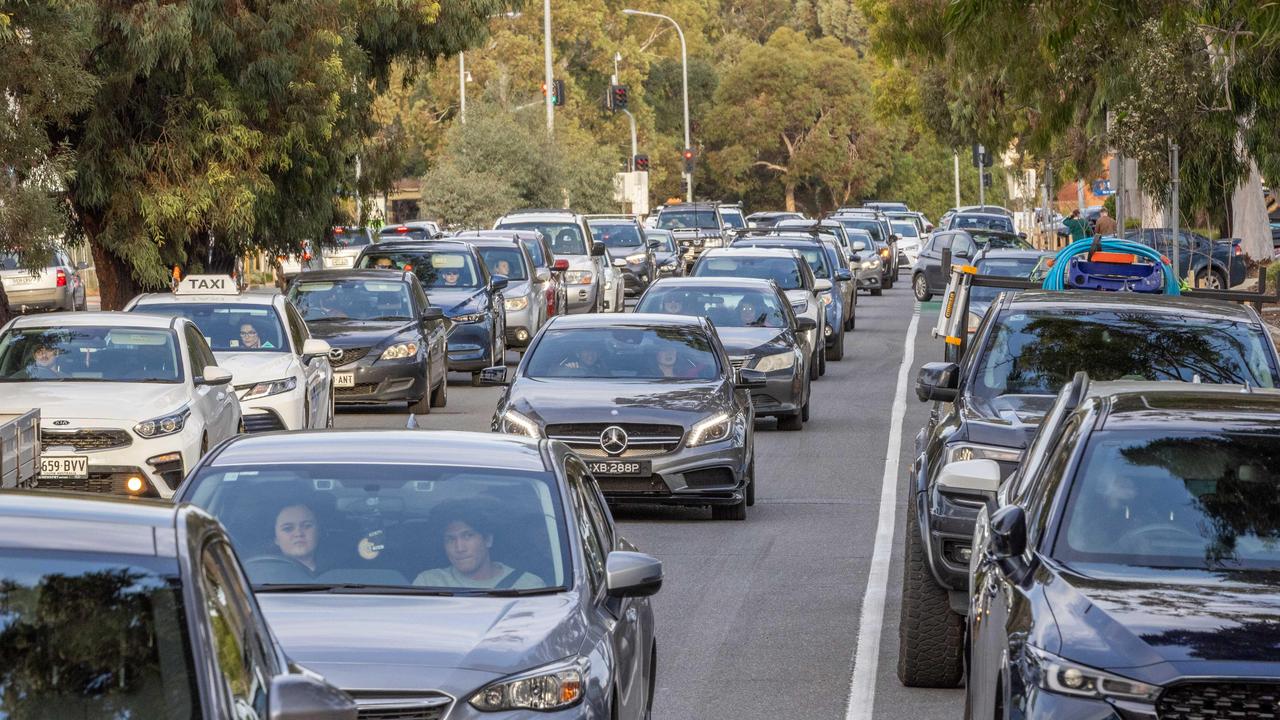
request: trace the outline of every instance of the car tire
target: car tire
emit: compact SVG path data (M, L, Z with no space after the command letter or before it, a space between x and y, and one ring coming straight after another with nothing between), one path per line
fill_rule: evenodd
M432 405L431 378L430 370L428 366L425 386L423 394L418 400L410 404L410 412L419 415L426 415L430 414Z
M826 360L835 361L841 361L844 356L844 349L845 331L842 329L836 336L836 340L833 346L826 349Z
M651 648L651 657L649 671L649 680L648 684L646 708L644 715L644 720L652 720L652 716L654 700L656 696L656 682L657 658L656 641Z
M718 521L742 521L746 519L747 509L747 500L744 493L743 499L736 503L731 505L718 505L712 506L712 519Z
M749 464L747 474L747 481L745 490L746 506L750 507L755 505L756 483L754 468L754 456Z
M1226 277L1218 269L1207 269L1203 268L1195 274L1195 287L1200 288L1214 290L1228 290Z
M478 371L471 373L471 387L481 387L481 378L480 373Z
M437 408L442 408L447 406L448 396L448 382L447 377L442 378L438 387L432 391L431 400L431 406Z
M820 353L815 353L815 355L810 357L809 376L810 382L819 379L819 371L817 358L816 356Z
M808 422L810 419L811 394L807 392L805 402L802 407L800 415L803 422Z
M778 416L778 421L777 428L781 431L799 431L803 429L803 411L796 411L790 414Z
M851 313L845 325L845 331L854 331L856 327L856 310ZM854 304L856 308L856 303L854 303Z
M826 375L826 353L824 348L824 351L819 353L818 364L818 373L819 377Z
M906 526L904 571L899 632L899 655L897 673L901 684L910 687L953 688L959 686L964 674L963 651L964 617L951 610L947 591L937 584L925 558L919 531L917 504L914 498L909 498Z
M932 299L932 294L929 289L927 279L923 273L917 273L914 277L912 282L914 294L916 299L921 302L926 302Z
M883 292L882 288L873 288L869 291L872 296L881 296Z

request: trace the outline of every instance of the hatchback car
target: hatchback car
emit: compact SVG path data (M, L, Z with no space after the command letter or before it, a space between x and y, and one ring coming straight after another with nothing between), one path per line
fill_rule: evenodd
M733 244L735 248L771 248L797 251L810 266L817 282L824 281L832 287L818 293L818 299L824 315L823 330L823 345L825 353L825 360L838 361L843 359L845 336L854 315L853 299L855 295L854 281L850 272L840 261L840 253L834 245L815 236L787 236L785 230L778 230L782 235L758 237L750 236L741 238Z
M20 256L15 253L0 252L0 285L4 288L10 312L17 314L48 310L63 310L70 311L87 309L86 290L80 273L87 265L73 263L65 251L56 248L49 254L42 267L31 269L23 268Z
M578 313L608 311L621 312L625 307L622 283L610 282L614 272L603 244L595 242L583 216L568 210L549 210L529 209L514 212L499 218L494 229L538 231L548 239L556 259L565 259L568 264L564 276L568 294L567 313Z
M748 390L764 382L759 372L734 370L712 324L706 318L631 313L619 318L597 315L554 319L534 341L496 405L492 430L561 440L582 456L610 500L712 507L715 519L743 520L754 499L754 412ZM507 383L506 368L495 368L494 382Z
M546 316L550 317L568 312L567 290L565 280L565 273L569 268L569 260L556 258L546 237L540 232L532 230L483 230L458 233L450 237L468 241L472 238L488 238L499 237L521 245L528 251L536 269L531 281L545 296Z
M686 269L681 252L671 232L667 230L651 229L644 230L646 240L657 245L653 247L654 259L657 266L657 278L684 276Z
M298 276L289 287L287 295L301 313L311 334L330 343L329 362L333 369L334 395L336 404L408 404L415 413L425 414L447 404L447 336L443 310L431 305L414 273L405 271L371 270L316 271Z
M502 238L469 238L469 242L479 254L491 278L501 276L507 279L508 285L502 290L506 347L524 348L548 318L547 295L542 284L537 281L537 269L525 246Z
M586 219L594 240L604 244L610 262L622 274L625 295L630 296L640 295L657 276L657 263L651 242L646 240L643 227L634 216L622 215L587 215Z
M0 499L0 602L5 614L0 636L6 663L0 677L0 718L310 718L316 720L357 720L357 707L351 698L316 675L293 664L270 630L221 525L199 509L157 501L115 500L66 494L6 491Z
M226 526L271 627L290 656L350 693L370 718L480 719L492 717L647 718L652 706L657 658L654 615L648 597L659 590L663 578L661 562L639 552L620 535L585 463L562 443L483 433L408 431L330 431L248 436L217 448L183 485L181 497L220 519Z

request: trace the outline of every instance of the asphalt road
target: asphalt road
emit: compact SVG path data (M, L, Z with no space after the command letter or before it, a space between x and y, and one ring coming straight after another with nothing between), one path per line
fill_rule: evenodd
M900 538L905 517L905 477L916 433L927 417L928 407L916 400L912 388L919 363L941 358L941 345L928 337L938 304L923 304L914 334L907 337L917 306L905 281L880 297L859 297L857 330L847 337L845 360L828 364L827 374L816 384L811 420L802 432L779 433L768 420L757 424L757 503L743 523L710 521L710 510L639 506L614 509L626 537L665 562L666 582L655 600L660 661L654 718L711 720L876 718L922 720L961 717L962 696L959 690L925 691L900 687L895 675L902 563ZM487 431L498 390L470 387L468 375L452 375L448 407L417 418L421 428ZM406 411L344 411L337 418L338 427L405 427ZM902 367L908 346L914 357L909 367ZM898 396L901 423L892 422Z

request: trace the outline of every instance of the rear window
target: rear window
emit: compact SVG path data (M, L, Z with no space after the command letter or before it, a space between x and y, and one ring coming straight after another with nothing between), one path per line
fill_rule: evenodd
M700 277L724 277L751 278L772 280L783 290L799 289L803 287L803 280L800 267L795 260L785 257L745 257L720 256L703 258L695 265L692 275Z
M369 233L366 230L358 228L336 228L333 235L333 242L338 247L344 248L349 247L359 247L372 244L372 240Z
M595 240L603 243L606 247L613 248L636 247L643 245L644 243L640 230L634 223L593 223L589 225Z
M476 249L491 275L501 275L506 277L511 281L520 281L528 279L529 275L525 266L525 259L519 248L514 246L506 247L496 247L482 246Z

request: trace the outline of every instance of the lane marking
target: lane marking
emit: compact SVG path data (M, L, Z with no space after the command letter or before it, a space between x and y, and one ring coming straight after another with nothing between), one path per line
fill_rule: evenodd
M909 377L914 358L915 341L920 317L920 306L917 302L906 333L902 361L898 372L896 392L891 410L890 429L884 465L877 530L862 604L845 720L872 720L873 716L878 665L893 542L895 538L896 501L902 438L902 427L905 417Z

